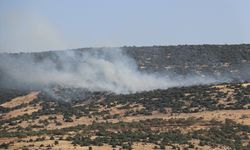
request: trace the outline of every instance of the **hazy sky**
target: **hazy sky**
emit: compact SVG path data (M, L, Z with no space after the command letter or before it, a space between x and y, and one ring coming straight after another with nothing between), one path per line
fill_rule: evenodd
M29 51L36 51L66 49L83 47L116 46L128 46L165 45L188 44L217 44L250 43L250 0L159 0L21 0L0 0L0 52Z

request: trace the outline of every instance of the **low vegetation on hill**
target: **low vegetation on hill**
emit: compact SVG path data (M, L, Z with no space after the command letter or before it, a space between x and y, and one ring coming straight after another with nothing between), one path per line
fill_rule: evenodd
M164 90L157 90L126 95L120 94L121 95L105 92L89 92L85 90L57 87L54 97L43 91L33 92L24 91L24 94L9 90L6 94L2 90L0 96L5 98L1 100L0 133L0 138L1 148L9 148L13 149L18 148L28 149L39 148L43 149L58 148L60 144L65 144L70 148L82 149L80 148L93 149L103 148L110 149L131 149L140 147L160 149L190 148L197 149L211 149L215 148L226 149L250 149L250 82L236 82L234 83L229 83L210 85L200 85L188 87L171 88ZM64 97L67 101L58 100L58 97ZM28 98L29 100L21 103L23 98ZM67 98L64 94L66 92L71 96Z
M36 84L28 83L30 76L40 63L44 64L41 70L46 72L46 63L54 67L56 74L65 68L78 73L77 67L83 63L81 57L84 52L103 49L87 48L65 51L33 53L5 54L0 54L0 149L77 149L94 150L99 149L103 150L134 149L206 149L226 149L249 150L250 144L250 44L241 44L239 45L190 45L168 46L136 47L121 47L123 53L136 62L132 64L138 66L131 71L143 73L156 73L170 78L178 76L183 80L187 77L198 77L202 79L212 78L219 81L204 85L196 85L181 87L174 87L166 89L159 89L123 94L116 94L108 91L94 92L84 88L78 88L52 82L51 84ZM17 72L21 71L23 60L32 58L31 64L26 62L26 70L31 72L25 72L25 81L21 81ZM19 64L15 62L10 66L14 68L8 68L11 61L16 59L21 60ZM66 54L73 51L76 58ZM68 59L60 58L66 55ZM117 84L112 82L111 86ZM117 48L109 48L113 50Z

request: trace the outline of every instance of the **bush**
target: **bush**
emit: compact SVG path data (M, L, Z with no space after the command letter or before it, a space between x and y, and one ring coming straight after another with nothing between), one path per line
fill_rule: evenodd
M56 145L60 144L58 143L60 142L56 140L54 143Z

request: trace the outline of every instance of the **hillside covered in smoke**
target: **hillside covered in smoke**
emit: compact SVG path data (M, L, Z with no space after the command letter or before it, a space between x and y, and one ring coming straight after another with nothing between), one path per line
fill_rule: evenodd
M91 91L110 91L116 93L131 93L156 89L165 89L171 87L222 82L235 81L250 81L250 45L243 44L241 45L198 45L168 46L138 47L106 48L85 48L72 50L43 52L37 53L20 53L8 54L4 53L0 54L0 84L1 88L42 88L57 85L65 87L70 87L87 89Z
M250 149L250 45L202 45L192 46L179 46L129 47L115 48L87 48L71 50L30 53L0 54L0 149L105 149L224 149Z

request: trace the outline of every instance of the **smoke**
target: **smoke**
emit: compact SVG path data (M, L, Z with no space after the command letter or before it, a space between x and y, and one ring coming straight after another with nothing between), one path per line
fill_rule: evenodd
M15 83L19 83L25 85L41 86L58 85L67 87L84 88L93 91L108 91L116 93L132 93L156 89L164 89L177 86L186 86L198 84L206 84L216 82L220 82L212 77L204 77L188 75L189 76L180 76L170 77L168 73L161 74L140 72L136 63L135 60L130 57L121 49L111 49L105 48L103 49L93 49L81 52L73 51L55 52L49 57L40 58L42 54L40 55L33 55L25 54L21 57L13 54L11 55L7 54L0 57L0 68L5 75Z

